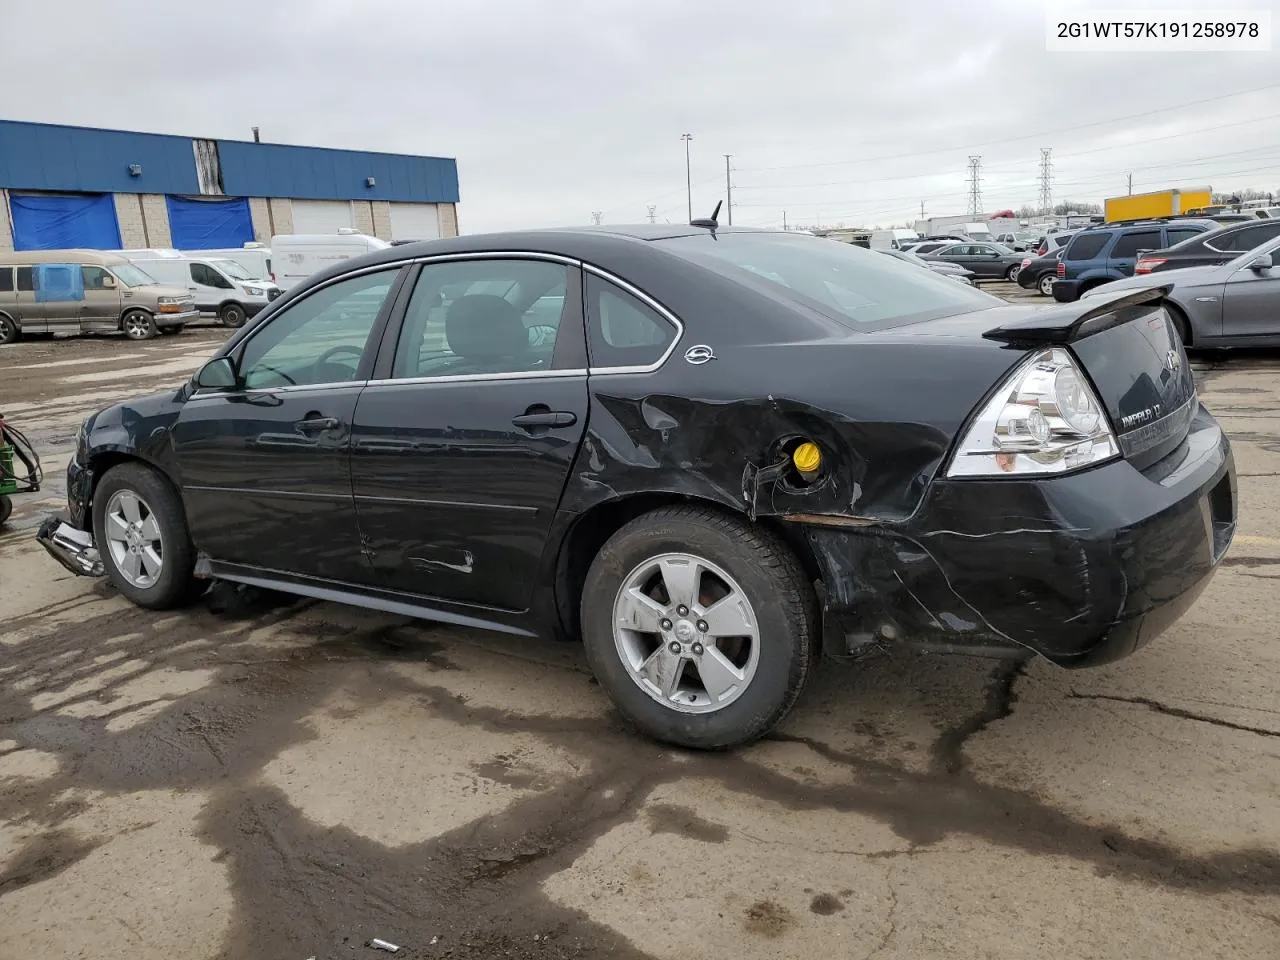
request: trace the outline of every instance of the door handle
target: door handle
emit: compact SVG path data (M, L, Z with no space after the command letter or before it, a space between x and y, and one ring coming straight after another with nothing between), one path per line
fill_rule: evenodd
M318 415L310 415L303 419L295 422L294 428L303 433L316 433L339 428L341 424L337 418L327 417L322 417Z
M553 411L531 407L525 414L517 416L512 419L512 424L523 429L538 428L560 428L574 425L578 419L574 413L566 411Z

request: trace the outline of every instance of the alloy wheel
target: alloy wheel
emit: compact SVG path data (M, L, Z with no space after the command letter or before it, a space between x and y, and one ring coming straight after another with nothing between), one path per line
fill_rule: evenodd
M614 638L617 651L632 680L654 700L681 713L708 713L720 710L737 700L751 683L759 663L759 627L752 605L741 587L726 571L705 559L686 553L668 553L648 559L629 573L616 595L613 612Z
M144 339L149 336L151 324L150 318L138 312L132 312L125 317L123 323L124 331L129 338L136 339Z
M140 589L152 587L163 571L164 546L160 528L154 513L146 501L130 490L119 490L109 500L105 514L105 531L108 547L116 567L128 583Z

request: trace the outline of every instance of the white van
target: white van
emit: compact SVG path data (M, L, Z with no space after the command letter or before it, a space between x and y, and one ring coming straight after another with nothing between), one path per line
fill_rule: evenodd
M337 234L297 234L272 236L271 245L274 279L282 291L287 290L313 274L338 262L389 247L390 243L343 227Z
M239 248L212 249L197 251L186 251L186 256L223 259L237 262L254 280L272 281L272 250L264 244L250 242Z
M274 283L251 277L249 271L233 260L202 255L189 256L175 250L152 249L120 251L123 255L145 272L163 283L185 287L193 297L195 306L202 316L216 317L225 327L238 327L280 295L280 289Z
M915 230L898 228L889 230L876 230L871 233L870 242L871 249L890 249L899 250L908 244L917 242L921 239Z

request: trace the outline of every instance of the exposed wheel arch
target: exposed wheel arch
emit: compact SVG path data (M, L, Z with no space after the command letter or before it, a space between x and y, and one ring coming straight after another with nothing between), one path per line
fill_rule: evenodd
M92 485L90 489L90 506L94 494L99 483L108 470L120 464L135 463L153 470L169 484L181 499L181 488L161 465L144 457L128 452L109 450L92 455L88 460L92 478Z
M1184 349L1193 347L1193 331L1186 312L1177 304L1170 300L1166 299L1163 304L1169 314L1178 335L1182 342Z

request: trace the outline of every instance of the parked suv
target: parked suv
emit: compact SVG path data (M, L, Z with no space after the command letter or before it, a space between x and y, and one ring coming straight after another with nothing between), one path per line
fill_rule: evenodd
M0 253L0 343L14 342L24 335L123 331L131 339L148 339L160 332L177 332L199 315L186 289L164 285L122 256L95 250L61 250Z
M1216 223L1208 220L1149 220L1111 223L1083 229L1073 236L1057 266L1058 281L1053 285L1053 297L1060 302L1076 301L1085 291L1102 284L1134 275L1135 266L1140 254L1163 248L1216 228Z
M1280 236L1280 220L1255 220L1245 223L1234 224L1188 238L1166 249L1143 253L1135 267L1135 274L1148 274L1186 267L1224 264Z

